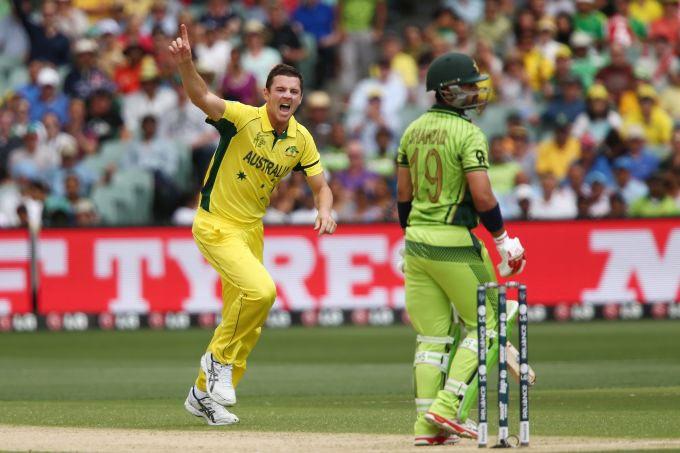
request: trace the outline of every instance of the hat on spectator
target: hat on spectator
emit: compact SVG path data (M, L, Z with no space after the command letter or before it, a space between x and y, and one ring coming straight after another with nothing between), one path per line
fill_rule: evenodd
M60 79L58 72L54 69L50 67L44 67L39 73L37 78L37 82L39 86L55 86L55 87L59 85Z
M616 170L624 170L629 171L634 167L634 163L632 159L631 158L626 156L623 156L616 159L613 164L613 168Z
M597 183L604 185L608 184L607 183L607 178L605 174L600 171L594 171L590 173L589 173L587 177L585 178L585 182L590 185Z
M374 99L381 99L383 96L382 88L381 90L379 87L375 87L371 89L367 92L367 97L369 100Z
M521 200L531 199L533 195L533 191L532 187L528 184L520 184L515 188L514 193L515 197L518 201Z
M537 26L539 31L544 32L542 31L547 31L553 33L557 32L556 31L556 27L555 23L552 18L547 17L541 18L538 22Z
M566 114L562 113L560 113L555 117L554 122L554 124L557 129L563 129L568 128L571 124L570 120L569 119Z
M58 149L59 154L63 157L75 157L78 152L77 145L74 139L70 139L61 143Z
M572 53L571 49L567 46L562 44L558 49L555 55L557 59L558 58L570 58L572 57Z
M625 130L625 135L626 139L631 140L640 139L645 140L645 132L643 128L640 124L632 124Z
M98 47L96 41L89 39L79 39L74 46L74 51L76 54L87 53L93 53L97 51Z
M587 93L587 97L590 99L608 100L609 97L608 92L605 86L598 83L591 86Z
M570 42L571 46L575 48L580 47L588 47L592 44L592 40L591 36L587 33L582 31L575 31L570 38Z
M641 99L649 99L656 100L657 96L657 92L653 86L649 84L641 84L637 89L637 96Z
M159 77L159 73L158 68L153 57L148 56L143 59L141 64L140 79L142 82L155 80Z
M39 122L32 122L27 125L27 126L23 135L24 137L27 135L36 135L40 134L41 126Z
M106 18L101 20L97 23L95 28L99 33L101 35L109 34L116 35L120 34L121 30L119 24L115 20L110 18Z
M307 96L307 103L310 108L326 108L330 107L331 101L330 96L324 91L318 90L314 91Z
M264 25L260 21L255 19L251 19L246 22L244 26L244 32L247 34L253 33L257 34L262 32L264 29Z

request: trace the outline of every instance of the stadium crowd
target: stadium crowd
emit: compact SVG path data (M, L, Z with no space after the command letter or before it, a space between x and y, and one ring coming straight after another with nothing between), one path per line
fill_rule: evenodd
M488 73L489 102L483 114L470 116L489 135L490 178L506 218L520 219L569 219L679 216L680 210L680 12L677 0L445 0L427 10L427 3L375 0L209 0L205 2L170 0L48 0L41 2L14 0L0 3L0 228L41 224L45 226L190 223L196 208L198 190L218 139L217 131L204 122L205 116L187 100L167 48L180 23L187 24L198 71L215 92L227 99L252 104L262 103L262 88L269 68L282 61L298 67L305 77L305 96L298 117L315 138L335 196L334 210L339 222L395 221L395 158L400 136L407 124L432 105L434 96L424 90L424 76L432 58L452 50L473 55L482 72ZM264 218L267 223L312 223L315 217L313 200L299 172L282 181Z

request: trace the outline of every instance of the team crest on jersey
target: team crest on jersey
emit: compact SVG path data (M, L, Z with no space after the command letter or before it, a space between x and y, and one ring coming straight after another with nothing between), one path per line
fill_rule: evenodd
M290 146L284 151L284 155L287 157L295 157L299 152L299 151L296 146Z
M261 148L265 146L266 142L265 138L266 134L263 132L258 132L253 142L256 148Z

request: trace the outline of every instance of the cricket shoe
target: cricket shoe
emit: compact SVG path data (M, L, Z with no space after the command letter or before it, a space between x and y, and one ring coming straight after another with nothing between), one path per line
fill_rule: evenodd
M456 419L448 419L429 410L423 417L430 423L450 433L466 438L477 439L477 426L473 421L468 419L464 422Z
M196 395L195 389L193 386L189 392L184 404L186 410L194 416L204 418L208 425L216 426L217 425L231 425L239 422L239 418L214 401L208 396L200 398Z
M415 436L414 446L427 446L450 445L454 445L462 439L458 435L452 434L441 430L439 434L433 435L423 435Z
M206 377L206 381L207 392L211 399L222 406L232 406L236 404L236 399L235 390L232 383L232 374L233 366L230 364L223 364L215 360L210 352L206 352L201 359L201 367Z

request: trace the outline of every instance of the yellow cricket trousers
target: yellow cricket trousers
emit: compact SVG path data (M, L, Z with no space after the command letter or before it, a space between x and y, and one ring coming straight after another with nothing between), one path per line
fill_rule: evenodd
M275 300L276 290L274 282L262 263L263 255L263 227L261 222L251 227L231 225L222 219L199 208L192 229L193 236L202 254L221 277L223 306L221 322L216 328L211 341L207 348L220 363L233 365L233 386L237 385L246 370L246 360L259 338L262 327ZM206 390L205 376L201 369L195 385L202 391Z

